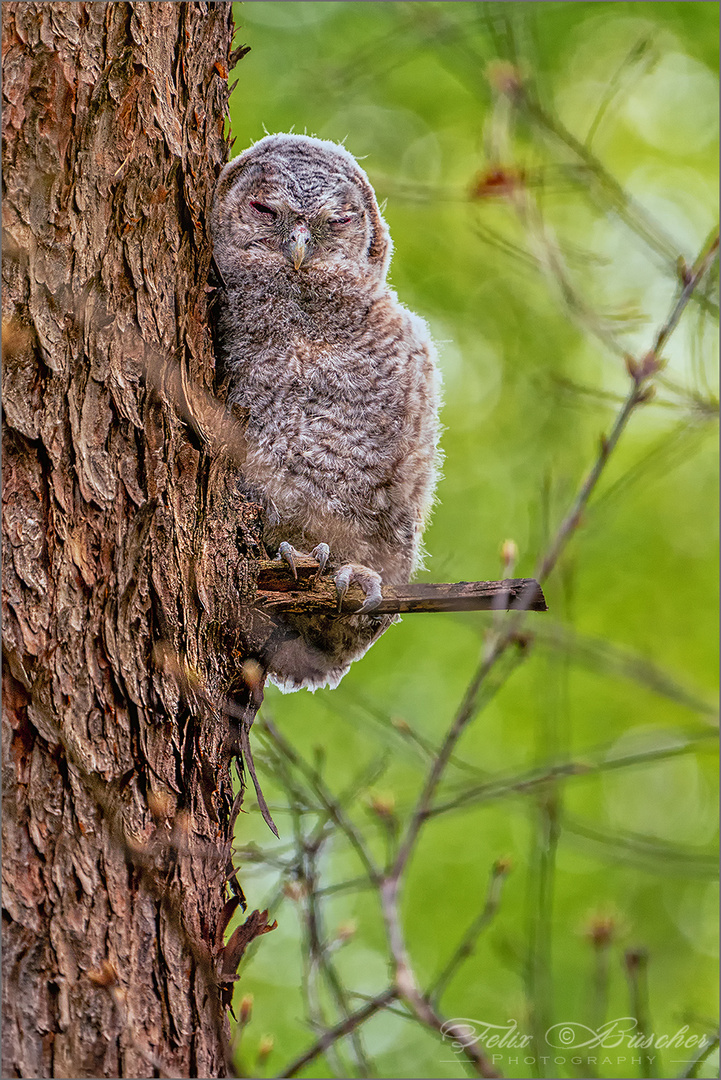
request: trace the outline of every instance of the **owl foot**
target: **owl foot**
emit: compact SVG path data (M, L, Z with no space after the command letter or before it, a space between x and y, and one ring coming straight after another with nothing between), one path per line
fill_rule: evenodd
M350 584L354 582L360 585L365 595L365 600L363 604L354 614L365 614L375 609L382 602L382 578L376 571L364 566L353 564L345 564L334 574L334 580L338 596L338 612L341 612L343 600Z
M302 554L289 543L284 541L279 546L278 553L278 557L289 565L295 579L297 580L297 569L295 563L295 556ZM330 550L327 544L321 542L313 548L310 554L318 563L318 570L316 574L316 580L319 578L330 557Z

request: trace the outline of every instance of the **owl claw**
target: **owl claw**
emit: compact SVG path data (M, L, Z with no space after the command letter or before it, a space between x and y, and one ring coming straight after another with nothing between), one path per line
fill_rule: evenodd
M354 614L366 614L372 612L382 601L382 580L380 574L370 568L357 564L347 563L340 567L334 575L334 581L338 596L337 614L341 614L342 606L350 584L354 582L360 585L365 595L365 600ZM296 582L298 578L295 557L302 554L287 541L282 541L278 548L277 558L287 563ZM330 560L330 549L328 544L321 542L314 547L310 554L318 562L318 569L315 575L316 582Z
M347 592L350 581L350 573L346 576L345 571L350 568L344 568L335 575L334 581L338 597L337 614L341 613L343 601Z
M319 579L330 557L330 549L328 544L321 542L312 549L311 553L312 557L316 559L318 563L318 570L315 577L316 582Z
M379 606L382 600L382 595L380 585L377 586L377 590L374 584L366 595L366 598L363 604L355 614L364 614L372 611Z
M295 561L295 556L304 554L293 547L289 542L284 541L279 544L277 556L281 561L285 561L290 568L296 581L298 580L297 569ZM318 569L315 576L317 582L330 557L330 549L328 544L321 542L314 547L310 554L318 563Z
M338 613L341 612L343 602L349 586L353 582L359 584L365 593L365 600L362 606L353 614L366 614L375 609L382 602L382 579L377 572L369 568L352 564L346 564L337 571L334 580L338 596Z
M294 579L297 580L297 571L294 558L296 551L290 543L286 542L281 542L278 551L278 556L281 560L286 562L289 566L293 574Z

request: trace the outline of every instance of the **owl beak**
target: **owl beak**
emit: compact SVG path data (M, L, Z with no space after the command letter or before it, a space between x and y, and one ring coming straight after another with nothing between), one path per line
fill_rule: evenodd
M301 266L309 254L311 236L308 227L303 223L298 222L292 229L290 236L288 248L290 259L296 271L300 269Z

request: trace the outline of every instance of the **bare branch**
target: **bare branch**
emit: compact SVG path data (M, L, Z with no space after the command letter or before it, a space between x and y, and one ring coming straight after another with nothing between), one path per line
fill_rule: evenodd
M345 814L339 800L335 799L316 771L309 768L306 763L293 749L269 718L265 717L260 722L261 730L265 731L272 740L279 752L306 777L330 818L345 834L361 862L371 882L376 884L381 876L358 831Z
M646 384L662 367L661 351L668 341L696 289L718 254L719 238L717 233L711 242L698 258L683 287L666 321L656 334L652 348L641 361L628 360L628 366L632 381L632 386L617 416L609 435L601 440L598 456L569 511L559 527L549 549L539 565L536 576L543 582L553 569L570 536L578 525L582 514L634 410L648 398Z
M689 735L674 745L659 746L646 750L612 756L613 746L599 747L592 758L574 759L543 765L516 776L490 780L465 788L446 801L437 803L426 813L430 817L461 809L473 804L511 795L524 793L535 787L543 787L557 779L595 774L669 759L683 754L705 742L718 742L718 727L709 726Z
M418 583L401 586L383 585L383 599L373 614L390 614L420 612L445 612L471 610L507 610L521 607L525 610L546 611L547 607L542 590L534 579L509 579L502 581L463 582L452 584ZM334 583L330 577L317 578L318 564L309 555L295 558L298 580L293 579L286 565L278 560L266 560L259 563L257 605L270 614L329 612L337 612L338 598ZM351 585L342 606L341 613L353 613L359 609L365 598L360 586Z
M400 921L399 904L399 879L393 873L382 880L380 892L382 909L394 971L394 982L398 997L407 1004L412 1013L419 1022L446 1038L450 1038L457 1042L474 1070L482 1077L493 1078L501 1076L494 1068L476 1039L469 1039L462 1025L456 1025L451 1021L444 1021L438 1014L426 995L419 990L406 949Z
M327 1050L335 1041L351 1033L378 1011L394 1001L397 997L396 990L389 989L373 998L362 1007L333 1028L323 1034L311 1048L291 1063L281 1072L277 1074L278 1078L294 1077L306 1066Z

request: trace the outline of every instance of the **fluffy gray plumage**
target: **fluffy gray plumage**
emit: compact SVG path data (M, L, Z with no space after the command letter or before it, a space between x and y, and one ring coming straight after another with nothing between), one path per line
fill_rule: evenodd
M339 583L358 580L372 605L380 583L405 584L421 561L421 538L433 500L438 466L438 379L433 345L426 322L403 307L385 281L393 245L367 176L344 146L303 136L277 133L257 142L223 169L216 190L212 219L215 258L224 286L218 305L217 342L231 400L249 410L244 478L264 508L264 540L273 552L285 541L306 554L323 542L330 547L330 568ZM390 624L393 618L365 615L297 619L289 625L287 636L267 662L272 679L284 690L335 684Z

